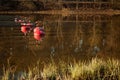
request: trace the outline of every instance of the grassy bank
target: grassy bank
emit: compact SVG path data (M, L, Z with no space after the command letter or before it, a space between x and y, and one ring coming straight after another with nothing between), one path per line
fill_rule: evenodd
M107 61L101 59L95 58L89 61L81 61L83 62L79 61L79 62L74 61L71 63L69 63L69 64L62 61L56 64L56 63L53 62L55 61L50 61L52 62L48 64L44 64L42 69L41 67L40 69L41 63L39 60L36 65L33 66L28 68L28 71L23 72L21 75L17 76L17 79L19 76L19 79L17 80L120 80L120 62L117 60L112 59L106 60ZM12 78L15 78L15 75L12 70L12 73L10 68L7 69L4 69L4 75L2 76L2 80L8 80L8 77L12 79L9 80L15 80ZM11 77L10 75L11 73Z

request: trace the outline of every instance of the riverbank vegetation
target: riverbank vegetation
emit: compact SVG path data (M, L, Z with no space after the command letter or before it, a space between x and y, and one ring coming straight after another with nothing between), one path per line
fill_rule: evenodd
M109 0L88 0L84 1L80 0L68 0L70 1L64 0L1 0L0 3L0 11L27 11L25 10L30 11L30 10L34 11L49 10L56 10L63 9L65 8L75 10L73 9L79 9L83 8L81 9L86 10L88 7L88 10L93 9L111 9L120 10L120 7L119 0L111 0L113 1ZM81 3L77 4L79 3L77 2L83 2ZM77 7L78 5L78 8Z
M4 73L2 77L2 80L12 80L16 78L16 79L21 80L119 80L120 78L120 62L119 60L111 59L105 60L97 58L93 58L95 59L92 59L88 61L75 61L71 62L67 63L63 61L58 62L57 65L52 59L50 63L46 64L40 61L39 61L33 66L29 66L27 72L26 70L20 74L18 75L16 75L16 74L13 68L12 67L12 71L10 67L6 68L8 69L3 68L3 71ZM40 64L42 63L43 65Z

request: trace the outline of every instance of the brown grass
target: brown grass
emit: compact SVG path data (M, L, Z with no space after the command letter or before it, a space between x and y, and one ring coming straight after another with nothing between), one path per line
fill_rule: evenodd
M54 61L50 61L52 62L48 64L44 64L44 66L45 67L41 68L40 69L41 63L39 60L36 65L33 66L28 68L30 70L24 72L26 75L23 74L21 78L19 75L18 79L19 78L18 80L119 80L120 78L120 64L119 60L111 59L105 60L107 61L97 58L95 58L89 61L81 62L82 61L71 63L68 64L63 61L59 62L59 66L54 63ZM2 76L2 80L8 80L9 76L9 75L11 72L11 71L8 66L8 69L4 69L4 75ZM13 74L14 76L14 73Z

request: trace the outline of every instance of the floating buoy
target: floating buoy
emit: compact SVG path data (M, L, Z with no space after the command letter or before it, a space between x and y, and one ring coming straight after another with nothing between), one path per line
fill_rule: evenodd
M31 30L30 27L28 27L24 25L22 26L21 27L21 31L26 35L27 32Z
M23 33L27 33L27 29L26 28L28 27L24 26L21 26L21 30Z
M37 27L35 28L34 29L34 38L37 40L41 40L42 38L43 36L44 38L45 33L46 32L44 32L39 28L41 27Z
M39 27L35 27L37 28L34 28L34 33L39 33L40 32L40 28Z

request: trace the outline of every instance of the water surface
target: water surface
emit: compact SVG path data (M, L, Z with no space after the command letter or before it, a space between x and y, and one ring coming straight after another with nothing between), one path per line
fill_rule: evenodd
M36 41L33 36L33 32L32 31L30 32L25 36L21 31L20 25L15 23L14 20L15 17L20 15L0 15L0 63L0 67L2 67L4 63L6 65L8 60L10 60L10 65L17 65L19 69L21 69L25 68L29 65L35 64L37 60L39 60L47 62L51 61L51 57L56 60L54 61L63 60L69 62L69 61L74 59L79 60L88 60L94 57L109 58L115 58L119 59L120 57L120 30L120 16L118 15L112 15L114 16L109 15L21 15L23 16L25 16L34 22L34 21L38 20L42 21L45 28L45 32L46 34L42 41Z

